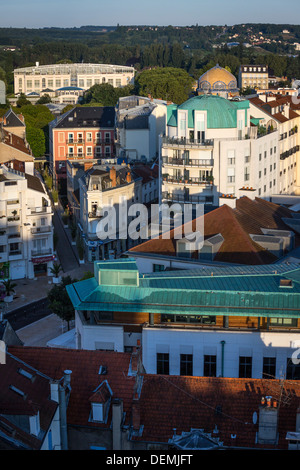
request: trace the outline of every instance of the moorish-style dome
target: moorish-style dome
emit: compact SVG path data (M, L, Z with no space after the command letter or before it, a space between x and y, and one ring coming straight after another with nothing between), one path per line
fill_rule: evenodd
M238 93L237 81L234 75L224 68L221 67L217 64L216 66L210 69L206 73L202 74L198 81L198 94L223 94L227 95L236 96Z

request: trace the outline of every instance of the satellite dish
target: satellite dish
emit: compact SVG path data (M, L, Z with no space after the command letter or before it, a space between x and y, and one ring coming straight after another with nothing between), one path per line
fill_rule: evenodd
M253 424L256 424L257 422L257 414L256 410L253 414L252 421L253 419Z

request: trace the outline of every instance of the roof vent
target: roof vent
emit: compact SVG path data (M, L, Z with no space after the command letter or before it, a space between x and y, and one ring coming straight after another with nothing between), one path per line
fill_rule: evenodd
M99 369L99 370L98 374L101 375L106 375L107 373L107 368L108 367L104 366L101 365Z

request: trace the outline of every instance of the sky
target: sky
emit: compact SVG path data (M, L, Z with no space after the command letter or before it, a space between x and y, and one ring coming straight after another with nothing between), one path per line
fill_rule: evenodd
M229 25L249 23L299 24L300 12L300 0L290 0L285 4L280 0L253 0L245 2L241 0L150 0L25 0L8 0L1 2L0 15L0 27L23 27L32 28L55 27L78 27L86 25L112 26L121 25L151 25L164 26L171 25L175 26L202 25Z

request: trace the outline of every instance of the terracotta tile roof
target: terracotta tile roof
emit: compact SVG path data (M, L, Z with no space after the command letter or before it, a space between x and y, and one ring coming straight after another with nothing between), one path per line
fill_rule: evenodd
M135 382L135 377L128 375L131 357L131 353L121 353L110 351L97 351L65 349L29 347L10 347L9 349L13 354L54 379L61 379L64 373L64 370L68 369L72 371L71 378L71 392L67 412L67 421L69 425L107 427L110 421L106 424L93 423L89 421L91 406L90 399L97 387L106 379L113 393L113 397L122 399L124 411L129 416L133 394L133 389ZM104 376L99 374L99 369L101 365L107 367L107 372Z
M287 381L282 384L280 380L200 377L169 376L157 375L144 375L143 380L143 385L139 401L140 423L144 428L141 436L131 438L136 441L140 440L145 442L166 442L173 437L175 428L177 436L183 432L189 432L191 428L202 429L207 433L211 433L212 437L219 437L220 441L226 446L261 448L262 444L256 444L256 434L258 430L258 418L256 424L253 423L253 412L259 413L260 402L262 396L271 396L276 400L282 399L280 409L278 427L279 440L277 448L287 449L286 432L296 430L296 412L299 406L300 394L300 381ZM216 426L219 432L214 434ZM275 448L270 445L266 447Z
M50 378L45 377L37 371L32 370L29 366L19 361L20 360L7 352L5 365L0 366L0 431L9 437L14 437L15 440L22 442L23 445L32 449L39 449L42 443L41 439L30 434L10 420L9 416L22 415L32 416L39 411L40 419L40 427L45 432L48 430L58 405L50 399ZM32 375L32 380L20 373L20 369L24 370Z
M258 198L253 201L246 196L237 200L237 205L235 210L225 204L214 210L204 215L204 238L206 239L220 233L222 234L224 241L214 259L215 261L254 265L271 263L277 259L273 254L256 243L251 239L250 234L263 234L260 228L270 228L274 229L291 230L282 222L282 217L292 218L291 210ZM161 236L147 241L130 249L129 253L153 253L168 256L176 256L176 240L174 240L174 230L172 230L168 239L163 239ZM193 231L196 227L196 222L193 220ZM196 254L192 257L196 258Z

